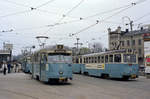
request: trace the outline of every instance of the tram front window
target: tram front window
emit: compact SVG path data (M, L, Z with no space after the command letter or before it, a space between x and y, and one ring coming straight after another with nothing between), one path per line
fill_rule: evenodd
M71 63L72 61L72 60L71 56L57 55L50 55L52 56L48 56L48 63Z
M126 54L124 54L124 62L136 63L136 55Z

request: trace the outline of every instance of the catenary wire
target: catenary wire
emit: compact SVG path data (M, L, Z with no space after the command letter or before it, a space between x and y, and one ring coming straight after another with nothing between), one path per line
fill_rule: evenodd
M133 21L136 22L150 15L150 12L140 17Z
M111 18L116 15L117 15L130 8L136 5L137 3L131 3L132 5L131 6L127 6L127 8L125 8L115 13L114 14L103 19L102 22L107 20ZM84 31L98 24L99 22L99 21L98 19L96 24L93 24L85 28L80 30L77 32L70 35L70 37L71 37ZM137 2L139 3L137 4L141 3L143 2ZM145 1L147 0L143 0Z
M46 5L55 1L56 0L50 0L38 6L36 6L36 8L40 8Z
M16 15L25 13L33 11L31 10L25 10L23 11L17 12L8 14L6 15L0 16L2 18L3 17L7 17Z
M65 14L64 14L60 20L57 22L60 22L67 16L74 10L81 5L84 1L85 0L81 0L80 2L71 9Z

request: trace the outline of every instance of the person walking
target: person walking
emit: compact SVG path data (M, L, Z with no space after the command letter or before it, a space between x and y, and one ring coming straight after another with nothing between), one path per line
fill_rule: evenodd
M11 71L11 62L8 62L8 66L7 64L8 69L8 73L12 72Z
M2 66L3 70L3 74L6 75L7 67L7 66L6 62L3 62Z

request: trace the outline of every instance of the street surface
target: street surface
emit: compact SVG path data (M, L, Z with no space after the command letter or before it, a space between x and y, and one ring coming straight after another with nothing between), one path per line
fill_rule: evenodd
M91 77L75 74L73 80L66 84L45 84L41 82L31 79L30 75L22 73L11 73L13 74L8 74L5 76L1 74L0 75L0 99L150 99L150 79L146 79L145 77L140 77L136 80L124 81L117 80L103 79L99 78Z

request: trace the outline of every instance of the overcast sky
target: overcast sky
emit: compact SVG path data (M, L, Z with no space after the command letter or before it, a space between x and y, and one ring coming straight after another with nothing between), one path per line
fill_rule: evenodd
M19 54L24 47L29 46L36 45L36 48L38 48L38 40L34 37L42 35L50 37L47 41L46 45L62 44L73 47L77 37L79 37L81 42L83 43L83 46L87 46L89 41L91 43L94 42L100 42L104 47L108 47L108 34L107 30L109 27L114 31L118 26L122 26L122 30L129 27L125 27L125 23L129 23L129 19L127 17L134 21L134 29L137 29L138 24L144 25L142 24L150 24L150 12L149 8L150 4L150 0L0 0L0 46L2 50L3 42L11 43L14 44L13 50L13 54ZM77 34L75 35L69 38L69 34ZM131 4L136 2L141 1L135 5Z

